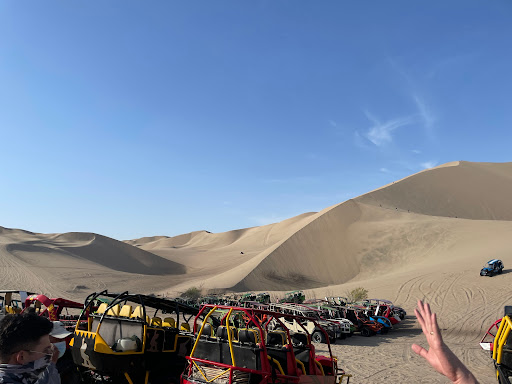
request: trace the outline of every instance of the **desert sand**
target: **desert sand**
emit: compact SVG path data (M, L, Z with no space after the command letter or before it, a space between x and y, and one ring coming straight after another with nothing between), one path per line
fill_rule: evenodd
M459 161L423 171L317 213L306 213L275 224L220 233L200 231L173 237L155 236L121 242L98 234L86 233L42 234L0 227L0 264L3 289L24 289L79 300L96 290L135 291L173 296L193 286L216 291L271 291L274 297L287 290L304 289L308 298L344 295L347 290L361 286L369 290L370 297L389 299L407 310L408 318L388 335L369 338L353 337L332 347L346 370L354 375L350 383L376 383L389 380L399 383L442 383L447 382L410 350L412 342L426 345L414 317L413 310L418 299L427 300L438 314L446 342L477 376L481 383L496 382L488 352L483 351L478 343L486 329L502 314L504 305L512 305L512 212L512 163L475 163ZM503 260L506 269L503 274L490 278L480 277L479 272L484 263L494 257Z

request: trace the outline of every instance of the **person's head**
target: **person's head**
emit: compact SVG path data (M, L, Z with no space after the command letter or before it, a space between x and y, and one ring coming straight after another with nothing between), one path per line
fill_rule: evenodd
M57 358L62 357L66 351L67 345L66 338L72 334L72 332L68 331L60 321L53 321L53 328L49 335L51 343L58 349L59 353Z
M5 364L9 364L24 365L53 354L53 348L49 336L53 326L52 322L45 318L31 314L7 314L0 322L0 363Z

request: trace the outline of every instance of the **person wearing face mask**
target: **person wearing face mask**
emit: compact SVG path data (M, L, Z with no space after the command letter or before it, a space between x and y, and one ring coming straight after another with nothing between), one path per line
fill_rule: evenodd
M60 360L66 352L67 344L65 339L73 333L68 331L67 331L60 321L53 321L53 328L49 335L50 341L54 347L54 353L50 364L38 380L36 384L61 384L61 374L65 374L65 371L68 369L69 361ZM71 359L71 364L74 366Z
M30 314L7 314L0 322L0 383L5 384L35 384L50 364L54 353L54 348L49 335L54 325L46 318Z

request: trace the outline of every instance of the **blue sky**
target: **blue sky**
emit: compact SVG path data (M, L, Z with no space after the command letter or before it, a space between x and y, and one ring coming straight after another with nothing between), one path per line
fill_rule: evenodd
M297 0L225 1L53 1L25 2L6 0L0 3L0 226L47 233L75 231L94 232L120 239L157 235L175 235L201 229L218 232L276 222L308 211L318 211L428 167L455 160L500 162L511 161L512 128L512 22L512 3L507 0L479 1L301 1Z

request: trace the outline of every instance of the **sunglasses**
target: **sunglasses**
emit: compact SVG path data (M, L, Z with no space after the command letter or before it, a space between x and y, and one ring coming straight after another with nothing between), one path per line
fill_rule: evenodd
M36 353L45 355L49 356L53 356L54 351L55 349L53 345L52 343L52 345L48 347L43 351L25 350L32 353Z

